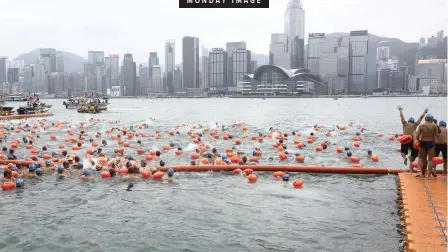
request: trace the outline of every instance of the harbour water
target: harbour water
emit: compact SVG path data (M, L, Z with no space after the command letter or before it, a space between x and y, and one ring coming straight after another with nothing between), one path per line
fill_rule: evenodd
M369 176L299 174L292 176L304 179L304 188L299 190L287 187L267 173L261 174L256 184L248 184L244 178L224 173L176 173L174 183L158 182L151 180L136 183L132 192L126 191L127 185L115 180L101 180L88 184L75 179L59 180L49 174L40 181L26 181L26 189L0 193L0 210L3 217L0 223L0 251L252 251L398 251L401 239L397 226L400 222L395 201L397 197L395 176ZM271 126L290 132L296 130L308 135L316 123L328 126L355 124L354 128L343 133L337 133L331 141L341 145L351 146L351 137L361 126L368 130L356 154L360 156L369 148L382 158L376 163L367 166L403 168L402 159L396 151L399 143L377 138L378 132L388 136L402 131L397 105L403 105L406 117L418 118L426 107L439 120L447 120L447 98L348 99L223 99L206 99L112 100L107 112L97 115L78 114L75 110L66 110L62 105L62 100L44 100L52 106L56 116L47 120L82 122L91 117L116 121L126 125L140 123L151 117L157 119L150 127L164 130L182 124L201 124L210 128L215 122L227 125L242 121L253 132L267 132ZM318 155L312 150L301 150L307 156L308 164L342 165L344 161L333 153ZM216 147L231 147L231 143L216 141ZM178 144L187 145L187 139L178 139ZM266 156L275 154L266 148ZM41 144L48 144L43 135ZM20 103L7 103L16 107ZM146 142L147 146L159 143ZM241 148L253 148L243 144Z

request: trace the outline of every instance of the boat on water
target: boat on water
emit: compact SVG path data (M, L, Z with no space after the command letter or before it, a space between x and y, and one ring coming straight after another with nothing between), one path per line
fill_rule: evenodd
M8 102L19 102L26 101L28 100L26 96L22 94L17 94L13 95L8 95L6 99L7 99Z
M334 100L338 100L338 96L334 96L333 98Z
M369 97L366 95L361 95L360 98L361 98L365 99Z
M21 115L28 114L36 114L47 113L49 110L49 108L39 107L41 108L35 108L27 106L23 107L19 107L17 110L17 114Z
M67 109L80 109L82 105L83 105L87 107L92 106L90 105L98 106L99 110L107 110L107 106L110 104L107 97L99 98L90 98L80 97L76 97L74 98L70 98L66 101L63 102L63 104L66 108Z
M14 110L13 112L14 107L1 106L0 104L0 114L1 116L10 115L14 113Z

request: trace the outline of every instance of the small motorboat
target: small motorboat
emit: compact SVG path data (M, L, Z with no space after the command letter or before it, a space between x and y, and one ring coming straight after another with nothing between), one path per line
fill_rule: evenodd
M97 114L102 112L102 110L98 108L97 108L93 111L86 109L82 110L81 108L77 110L79 114L80 113L93 114Z
M10 115L14 113L13 108L14 107L10 107L2 106L0 104L0 115Z
M20 107L17 109L17 113L20 115L27 114L39 114L48 112L49 108L40 108L24 107Z

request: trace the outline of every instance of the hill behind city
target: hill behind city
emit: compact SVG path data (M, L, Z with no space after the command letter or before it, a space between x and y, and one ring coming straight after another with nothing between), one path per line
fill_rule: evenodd
M86 60L80 56L69 52L63 51L64 57L64 71L67 72L77 72L81 73L85 70L83 64ZM15 58L14 60L24 60L25 64L35 64L40 54L40 50L41 49L37 48L27 53L24 53Z

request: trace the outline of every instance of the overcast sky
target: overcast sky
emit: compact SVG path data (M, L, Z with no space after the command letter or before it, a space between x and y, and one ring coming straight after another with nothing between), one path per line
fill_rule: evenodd
M41 47L50 47L75 53L86 58L88 50L103 50L107 54L117 53L121 55L128 52L133 54L137 63L146 62L150 51L158 52L163 63L164 43L167 39L176 39L176 62L181 62L181 37L186 36L196 36L207 48L224 47L227 41L246 41L249 49L256 53L268 54L271 33L283 32L283 17L288 0L270 0L270 9L178 9L178 0L11 0L0 0L0 56L15 57L22 53ZM422 36L427 37L434 35L438 30L447 28L447 10L446 0L304 0L306 34L314 32L347 32L351 30L367 30L371 33L387 37L396 37L408 42L416 42Z

